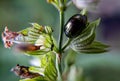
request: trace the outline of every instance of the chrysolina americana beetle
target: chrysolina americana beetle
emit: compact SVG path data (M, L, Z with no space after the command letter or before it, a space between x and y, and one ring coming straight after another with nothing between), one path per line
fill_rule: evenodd
M74 38L78 36L79 34L80 36L80 34L86 27L87 21L87 17L85 15L77 14L75 15L73 15L67 22L64 27L64 31L67 37L72 38Z

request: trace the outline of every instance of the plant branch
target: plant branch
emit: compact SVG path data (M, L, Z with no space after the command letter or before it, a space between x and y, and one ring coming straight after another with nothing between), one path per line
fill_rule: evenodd
M62 46L63 38L63 34L64 20L64 10L65 12L64 7L64 0L58 0L60 1L59 8L60 8L59 11L60 22L60 26L59 39L59 53L57 54L58 58L56 59L60 62L58 62L58 67L59 73L58 80L61 81L62 79L61 80L62 70L61 64L62 50Z
M59 49L60 55L62 51L62 47L63 37L63 32L64 20L64 11L62 9L59 13L60 17L60 28L59 41Z

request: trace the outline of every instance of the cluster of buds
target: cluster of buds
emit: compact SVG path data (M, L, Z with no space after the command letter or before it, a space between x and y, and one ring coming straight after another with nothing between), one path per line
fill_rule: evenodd
M32 26L34 27L30 27L24 30L18 32L14 32L10 31L6 26L4 32L2 33L2 37L4 44L4 45L6 48L10 48L15 42L15 45L17 49L17 50L25 52L29 54L30 52L30 55L34 51L38 51L36 52L41 54L42 53L51 51L54 45L53 42L51 32L52 34L52 29L50 27L46 26L45 27L41 26L40 25L36 23L32 23Z

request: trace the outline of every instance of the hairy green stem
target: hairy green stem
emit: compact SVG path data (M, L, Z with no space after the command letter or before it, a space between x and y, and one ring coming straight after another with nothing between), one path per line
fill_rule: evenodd
M60 16L60 26L61 30L60 28L59 41L59 47L58 60L59 60L58 64L59 68L58 66L59 72L59 74L57 75L62 75L62 70L61 63L62 49L63 36L63 32L64 20L64 11L61 11L59 12ZM62 76L58 76L58 80L59 79L58 81L61 81L63 80L59 78Z
M60 11L59 13L60 17L60 28L62 29L60 29L59 42L59 51L61 55L62 52L62 48L63 36L63 32L64 20L64 11Z
M60 22L60 26L59 39L59 51L57 61L58 59L58 81L62 81L62 76L61 78L62 72L61 62L62 52L62 46L63 38L63 34L64 20L64 10L65 12L64 5L64 0L59 0L59 12Z

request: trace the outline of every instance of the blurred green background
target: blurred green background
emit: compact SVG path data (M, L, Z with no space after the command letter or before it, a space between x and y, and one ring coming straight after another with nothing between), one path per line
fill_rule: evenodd
M109 23L116 21L120 20L120 15L113 14L108 17L104 16L104 14L100 15L100 14L93 13L89 13L90 18L92 17L93 19L99 16L103 17L102 18L102 21L97 31L97 39L111 45L110 52L109 52L102 54L94 55L90 54L88 55L80 54L76 54L75 57L75 62L78 67L82 67L84 71L84 76L85 74L86 80L84 81L120 81L120 42L119 29L120 24L113 23L113 24L111 27ZM57 39L58 38L59 26L59 15L56 9L51 5L46 2L46 0L0 0L0 33L3 31L5 26L8 26L9 29L14 31L18 31L27 27L31 26L30 23L35 22L40 24L41 25L48 25L54 28L54 35L56 38ZM10 71L11 68L17 64L24 65L30 65L29 61L32 57L24 55L20 53L16 53L13 49L5 49L2 42L2 40L0 37L0 81L18 81L19 79L19 77L17 77L11 72ZM65 14L66 15L65 19L65 23L69 18L69 17L76 13L79 13L79 11L75 6L71 5L68 9ZM117 32L114 31L118 30L117 31Z

